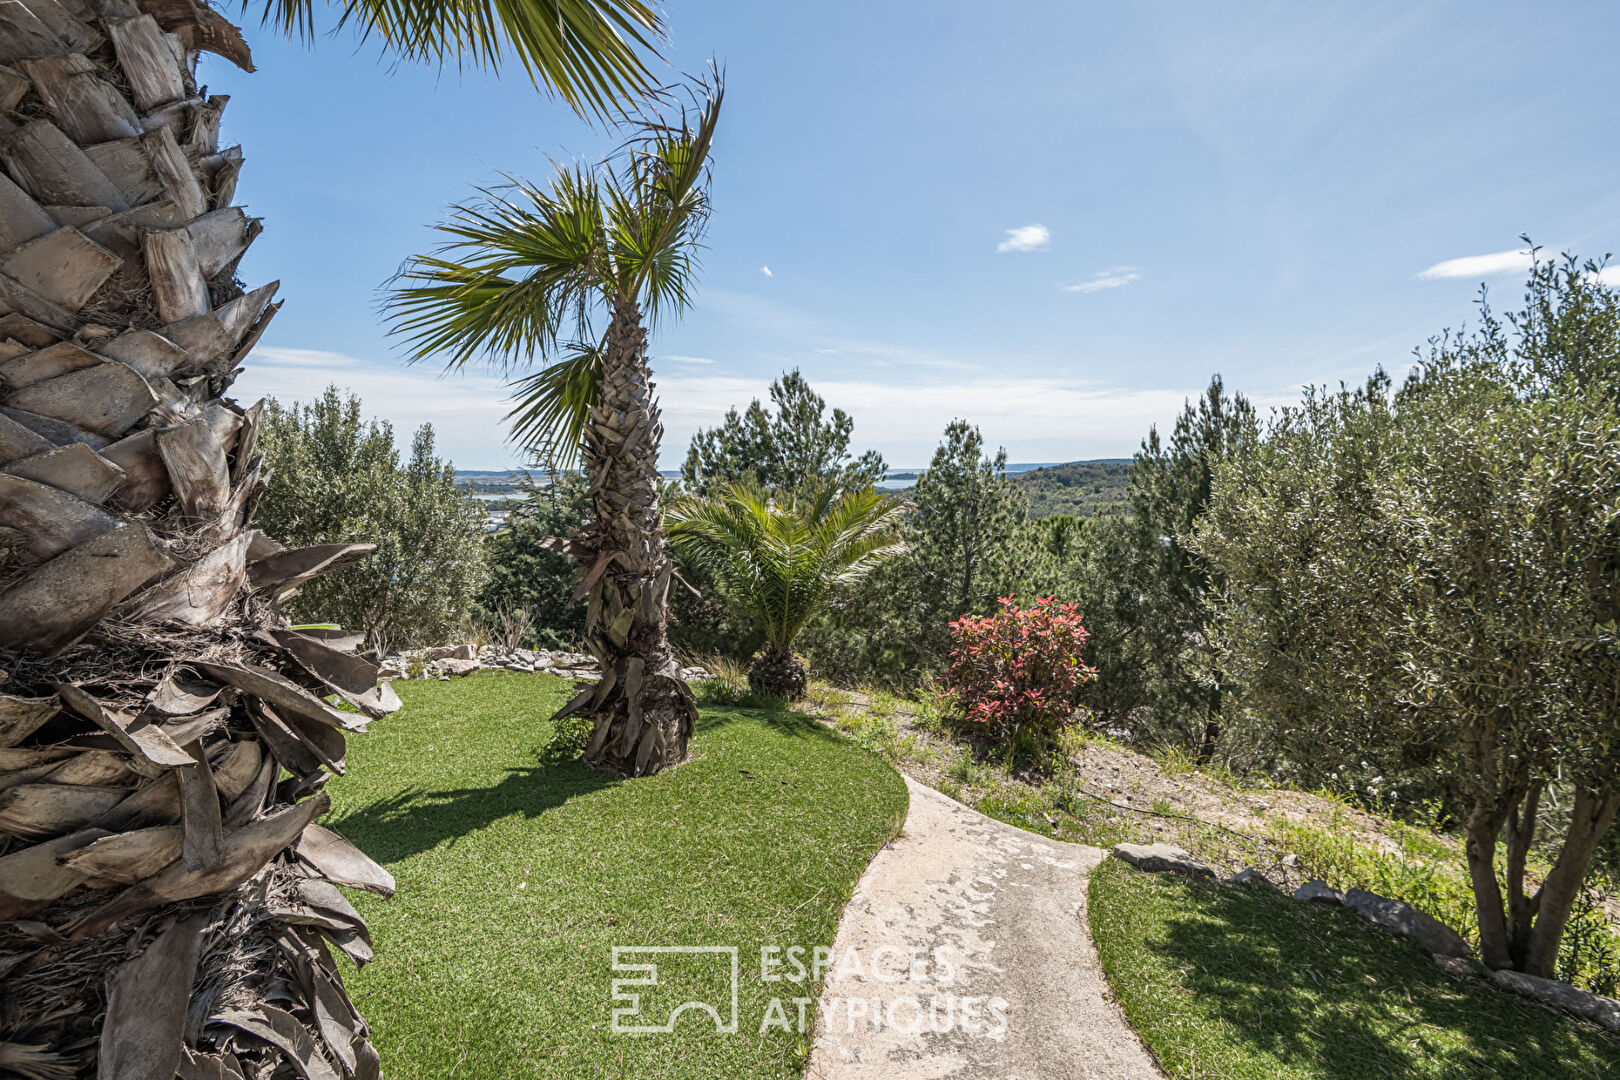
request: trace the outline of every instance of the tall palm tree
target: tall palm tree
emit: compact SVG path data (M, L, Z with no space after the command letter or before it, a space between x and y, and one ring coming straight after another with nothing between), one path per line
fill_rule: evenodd
M709 154L724 94L718 72L711 83L696 83L691 106L672 121L648 120L613 158L594 167L558 166L548 188L517 180L455 209L440 229L450 240L437 252L408 262L390 302L396 331L406 338L413 359L442 358L452 369L480 359L510 368L536 357L551 365L521 383L516 419L532 448L555 459L582 453L592 504L591 520L567 545L585 568L576 600L587 598L586 640L601 664L602 679L575 696L558 715L585 714L594 721L585 759L632 776L652 773L684 760L696 717L695 702L666 639L667 601L672 572L664 547L657 462L662 426L647 357L647 331L655 320L685 308L709 211Z
M321 784L344 765L344 735L398 706L353 634L290 627L275 605L306 581L367 553L369 544L286 549L251 526L266 472L255 449L261 414L222 397L278 308L275 284L244 290L234 271L261 226L232 203L244 154L218 140L225 98L200 92L195 65L203 50L253 69L241 33L199 0L15 0L0 6L0 567L0 1071L27 1077L378 1076L366 1027L343 992L330 946L361 962L371 955L364 925L332 882L389 893L390 876L340 837L312 823L328 806ZM661 28L643 0L357 0L341 15L400 59L523 67L535 81L586 113L611 114L614 100L649 86L644 56ZM293 34L311 31L311 0L269 0L266 21Z
M748 670L752 688L792 700L803 695L809 671L792 649L807 622L823 609L834 587L861 579L885 559L906 551L899 530L904 511L901 503L868 487L839 495L833 485L825 484L807 494L787 495L776 501L751 488L733 485L716 499L689 498L674 503L668 515L670 541L712 570L729 598L757 622L766 644Z

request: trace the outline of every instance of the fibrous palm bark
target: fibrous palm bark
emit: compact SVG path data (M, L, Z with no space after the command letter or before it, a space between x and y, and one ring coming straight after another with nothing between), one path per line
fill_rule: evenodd
M585 760L631 775L649 774L684 761L696 718L695 700L674 659L667 638L667 601L673 570L667 556L657 482L657 458L663 427L650 380L641 310L633 300L617 301L605 342L602 377L585 431L584 461L593 507L592 519L572 544L588 566L580 587L588 593L586 640L601 664L602 680L580 692L558 715L582 714L592 719L593 729Z
M0 1072L33 1077L376 1077L379 1067L364 1025L344 994L331 947L362 963L370 954L364 923L332 883L391 893L390 876L341 838L313 823L329 806L320 786L343 767L345 734L398 706L351 635L290 628L275 605L306 580L366 554L369 544L286 550L250 526L266 472L254 449L260 414L221 397L276 310L275 284L244 290L234 269L260 227L232 203L242 152L217 145L225 97L208 96L193 79L199 49L252 68L238 32L196 0L21 0L0 5L0 500Z

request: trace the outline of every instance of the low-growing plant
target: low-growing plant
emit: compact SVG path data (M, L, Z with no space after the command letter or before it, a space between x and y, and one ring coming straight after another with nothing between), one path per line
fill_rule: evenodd
M944 684L959 717L973 725L982 725L1013 757L1027 749L1051 745L1059 732L1072 724L1081 688L1097 674L1082 662L1082 648L1088 636L1075 605L1040 596L1031 607L1021 608L1011 596L1000 599L1001 610L990 616L966 616L950 623L954 644Z
M1556 968L1556 978L1597 994L1614 997L1620 988L1620 935L1604 916L1596 901L1595 891L1589 883L1577 897L1562 942Z
M593 724L589 717L573 715L556 721L553 733L541 749L540 754L542 761L549 762L574 761L583 756L592 733Z

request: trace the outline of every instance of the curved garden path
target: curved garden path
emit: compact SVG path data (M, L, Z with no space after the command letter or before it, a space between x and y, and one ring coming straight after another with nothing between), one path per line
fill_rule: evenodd
M1107 853L1100 848L1057 842L993 820L907 777L911 800L903 834L873 858L843 915L825 982L821 1017L807 1078L819 1080L1157 1080L1163 1076L1108 994L1088 932L1085 905L1089 874Z

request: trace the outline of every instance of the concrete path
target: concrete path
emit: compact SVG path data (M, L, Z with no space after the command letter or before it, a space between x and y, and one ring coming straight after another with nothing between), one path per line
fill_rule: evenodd
M1087 928L1085 906L1088 875L1106 854L1099 848L1055 842L995 821L907 778L911 801L903 834L874 858L843 915L823 990L821 1017L807 1078L818 1080L1158 1080L1163 1075L1109 998Z

